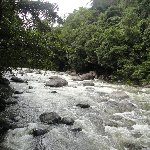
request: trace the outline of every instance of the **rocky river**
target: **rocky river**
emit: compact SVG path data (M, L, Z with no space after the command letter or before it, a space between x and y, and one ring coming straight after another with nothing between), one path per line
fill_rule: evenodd
M14 72L13 79L10 74L6 74L6 78L10 80L10 85L13 90L13 94L11 98L8 98L8 102L10 100L10 105L6 106L5 110L0 113L0 117L5 119L12 128L9 128L0 144L0 150L150 150L150 88L134 87L124 85L110 84L98 79L90 80L85 80L74 75L74 76L64 72L46 71L38 70L21 69Z

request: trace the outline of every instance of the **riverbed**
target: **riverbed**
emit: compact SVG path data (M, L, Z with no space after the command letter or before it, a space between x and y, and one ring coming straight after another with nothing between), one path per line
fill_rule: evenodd
M17 104L8 106L5 111L1 113L1 116L6 116L14 121L17 127L13 129L8 130L3 142L1 144L4 150L150 150L150 88L133 87L125 85L110 84L101 80L96 79L89 81L95 84L92 86L84 85L85 81L73 81L73 77L66 72L44 71L37 72L37 69L27 74L24 69L22 70L14 71L16 76L28 81L25 83L21 83L11 82L10 85L14 90L24 92L21 94L13 94L13 98L17 99ZM46 112L55 112L62 117L68 117L74 119L74 125L58 124L45 124L40 121L39 116ZM57 76L64 79L68 82L68 86L58 87L54 87L44 86L51 76ZM46 129L49 131L43 135L34 137L31 133L35 129ZM77 104L87 104L91 107L85 108L77 107ZM9 74L5 75L9 79L11 78ZM74 130L79 129L81 130Z

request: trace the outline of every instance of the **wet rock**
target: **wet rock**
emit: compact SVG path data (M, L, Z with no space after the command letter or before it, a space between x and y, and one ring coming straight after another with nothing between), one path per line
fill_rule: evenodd
M75 106L82 108L89 108L91 106L88 104L78 104Z
M83 81L83 86L94 86L94 83L90 81L85 81L84 83Z
M32 134L32 135L36 137L36 136L40 136L45 134L49 131L46 129L33 129Z
M13 95L12 98L17 99L19 98L19 96Z
M14 94L23 94L23 92L21 91L14 91Z
M61 117L55 112L48 112L41 114L40 117L39 116L41 122L49 124L57 124L61 122Z
M93 71L89 71L91 72L80 75L81 79L84 80L92 80L97 76L95 72Z
M50 77L50 81L46 82L45 86L56 87L62 87L68 85L68 82L66 80L56 76L52 77Z
M63 117L65 118L62 118L61 123L64 124L69 125L73 125L75 121L71 118L67 117Z
M78 132L82 131L82 128L78 127L80 128L74 128L70 130L73 132Z
M14 76L10 79L14 82L23 83L26 82L22 79L15 76Z
M33 89L33 86L29 86L29 89Z
M57 91L51 91L51 93L57 93Z
M10 83L8 79L4 78L0 78L0 84L7 85L11 84Z
M130 97L125 93L126 92L121 91L115 91L111 93L110 96L110 97L114 98L125 99Z

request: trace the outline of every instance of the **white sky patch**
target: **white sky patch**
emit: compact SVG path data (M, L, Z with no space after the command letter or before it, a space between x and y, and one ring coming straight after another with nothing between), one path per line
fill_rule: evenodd
M74 9L78 10L79 7L90 7L90 1L92 0L45 0L51 3L57 3L57 4L59 8L58 15L61 15L59 16L64 17L64 15L67 16L69 12L70 13L71 13L75 10Z

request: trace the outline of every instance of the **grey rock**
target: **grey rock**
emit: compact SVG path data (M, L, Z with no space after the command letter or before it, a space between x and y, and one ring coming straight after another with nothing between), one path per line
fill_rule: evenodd
M39 116L41 122L49 124L57 124L61 122L61 117L55 112L46 112L44 113Z
M15 76L14 76L10 79L14 82L23 83L26 82L22 79Z
M78 104L75 106L82 108L89 108L91 106L88 104Z
M56 87L62 87L68 85L68 82L66 80L56 76L52 77L50 77L50 81L46 82L45 86Z
M80 75L81 79L84 80L92 80L96 77L97 77L96 73L93 71L89 71L91 72Z
M51 91L51 93L57 93L57 91Z
M33 89L33 86L29 86L29 89Z
M32 134L32 135L36 137L36 136L40 136L45 134L49 131L46 129L33 129Z
M64 124L69 125L73 125L75 121L71 118L69 117L64 117L63 119L62 117L61 123Z
M14 94L23 94L23 92L21 91L14 91Z
M82 131L82 128L78 127L80 128L74 128L70 130L73 132L78 132Z

